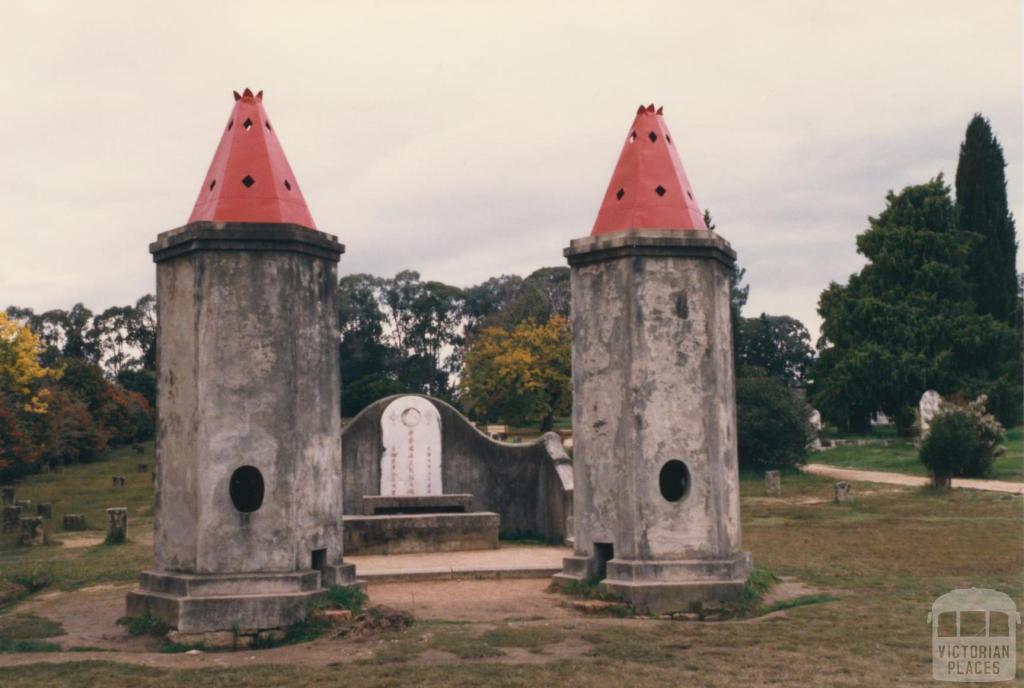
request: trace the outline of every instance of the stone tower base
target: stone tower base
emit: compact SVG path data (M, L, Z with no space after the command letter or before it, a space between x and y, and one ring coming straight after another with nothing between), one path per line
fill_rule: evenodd
M324 572L312 570L289 573L222 574L200 574L143 572L140 577L140 590L127 593L127 615L131 617L151 616L162 621L182 633L196 633L234 629L261 630L286 627L305 618L308 605L326 592L322 585L365 587L365 582L356 580L354 564L327 567Z
M640 613L658 614L688 610L694 604L722 603L736 599L745 584L751 568L751 558L749 552L740 552L734 558L723 560L610 560L606 562L606 574L599 584L599 589L629 603ZM571 556L563 559L563 571L552 578L556 585L564 586L572 582L583 583L600 575L595 557Z

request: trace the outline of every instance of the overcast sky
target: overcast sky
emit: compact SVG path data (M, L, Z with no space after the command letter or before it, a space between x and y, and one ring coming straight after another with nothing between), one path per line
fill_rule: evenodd
M572 239L588 234L638 103L661 104L700 205L712 211L720 232L737 250L752 290L746 316L765 312L797 316L817 335L816 297L831 280L843 281L862 265L853 239L883 207L886 191L925 181L942 171L952 185L963 130L976 110L989 117L1007 155L1011 210L1022 219L1021 6L1019 0L888 0L775 2L374 2L176 2L5 2L0 8L0 135L4 163L0 168L0 304L63 309L80 300L97 312L154 290L154 269L146 247L157 233L185 224L233 104L232 89L264 89L266 107L319 228L338 235L348 247L339 270L389 275L409 267L430 278L466 287L494 275L565 264L560 251Z

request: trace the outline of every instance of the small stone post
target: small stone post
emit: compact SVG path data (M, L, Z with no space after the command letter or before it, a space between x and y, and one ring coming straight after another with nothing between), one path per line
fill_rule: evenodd
M128 519L127 508L123 507L107 508L108 523L106 539L106 544L123 544L127 539L127 523Z
M18 530L22 510L20 506L13 505L3 506L3 519L2 532L12 532Z
M52 503L37 503L37 515L42 518L47 519L52 519Z
M765 491L768 496L776 497L781 496L782 487L781 482L781 476L779 470L771 470L765 472Z
M44 532L42 526L42 517L20 517L20 531L21 529L20 541L22 545L35 546L44 544Z
M79 531L87 529L84 516L79 514L65 514L63 518L63 531Z
M852 484L847 481L837 481L834 485L834 499L835 503L843 503L853 501Z
M9 506L14 504L15 498L15 488L12 486L5 486L0 489L0 497L4 506Z

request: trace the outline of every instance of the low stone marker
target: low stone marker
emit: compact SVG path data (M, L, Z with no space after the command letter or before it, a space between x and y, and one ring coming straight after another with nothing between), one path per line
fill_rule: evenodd
M47 519L52 519L52 503L37 503L37 515L42 518Z
M2 504L5 506L13 505L15 500L15 488L12 486L5 486L0 489L0 500L2 500Z
M68 531L81 531L86 529L86 524L84 516L79 514L65 514L63 518L63 530Z
M3 515L2 532L15 532L19 527L22 510L20 506L12 505L3 506Z
M42 518L37 517L21 517L20 522L20 541L22 545L33 546L44 544L44 531L42 525Z
M853 501L852 483L845 481L837 481L834 485L834 501L837 503L843 503Z
M114 487L125 487L125 478L122 476L113 476L112 483Z
M147 463L140 463L138 464L137 465L137 472L140 473L145 473L149 471Z
M771 470L765 472L765 490L767 495L775 497L781 496L782 487L781 484L781 476L779 470Z
M123 507L107 508L108 522L106 540L107 544L121 544L127 540L127 525L128 519L127 508Z

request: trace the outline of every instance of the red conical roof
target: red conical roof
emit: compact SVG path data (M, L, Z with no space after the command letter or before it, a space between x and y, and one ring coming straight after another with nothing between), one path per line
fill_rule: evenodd
M242 95L234 93L236 102L188 222L201 221L291 223L314 229L315 225L296 180L262 104L263 91L255 95L247 88Z
M686 230L707 230L703 216L662 115L662 108L640 106L624 145L594 225L592 235L605 234L630 229Z

